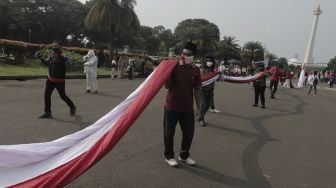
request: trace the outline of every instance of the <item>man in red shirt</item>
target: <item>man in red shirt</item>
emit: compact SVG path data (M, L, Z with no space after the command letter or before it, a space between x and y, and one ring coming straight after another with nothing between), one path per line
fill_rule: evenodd
M270 75L271 75L270 79L270 83L271 97L273 99L275 99L275 94L277 90L278 85L281 75L282 77L282 72L281 68L276 65L274 65L269 71Z
M189 153L194 133L195 123L193 105L193 89L201 85L200 69L192 64L197 48L195 44L188 42L184 48L181 56L178 61L178 65L174 69L172 73L165 84L165 86L168 90L165 107L164 108L164 138L165 150L164 152L165 160L170 166L174 167L178 165L177 161L174 158L174 146L173 148L175 129L177 124L179 121L182 133L182 142L178 160L189 165L194 165L197 163L189 157Z

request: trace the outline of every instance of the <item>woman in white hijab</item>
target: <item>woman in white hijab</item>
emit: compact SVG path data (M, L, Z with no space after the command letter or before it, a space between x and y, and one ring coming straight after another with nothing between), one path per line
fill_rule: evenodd
M85 60L84 67L84 72L86 75L86 85L87 93L92 92L95 94L99 93L98 92L97 85L97 64L98 60L93 50L89 50L88 54L83 57L84 62Z

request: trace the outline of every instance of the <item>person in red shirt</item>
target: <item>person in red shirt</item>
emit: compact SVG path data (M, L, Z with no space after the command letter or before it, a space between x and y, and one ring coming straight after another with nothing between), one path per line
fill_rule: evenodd
M164 140L165 150L164 152L165 160L170 166L174 167L178 165L177 161L174 158L174 146L173 148L175 129L177 124L179 121L182 133L182 142L178 160L189 165L195 165L196 162L190 158L189 152L194 134L195 120L194 118L193 101L194 96L193 89L201 85L200 69L192 64L197 48L195 44L188 42L184 48L181 56L178 61L178 65L174 69L172 73L165 83L165 87L169 90L166 97L166 103L164 109Z
M278 85L281 75L282 77L282 72L281 68L276 65L275 65L269 70L269 74L271 75L270 79L270 83L271 97L273 99L275 99L275 94L277 90Z
M292 85L291 81L292 77L291 70L287 70L285 74L285 81L283 85L283 87L289 88L293 88L291 87Z

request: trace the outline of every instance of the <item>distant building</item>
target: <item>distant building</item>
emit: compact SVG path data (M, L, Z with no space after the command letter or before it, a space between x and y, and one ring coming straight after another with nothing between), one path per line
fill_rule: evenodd
M306 63L305 65L304 63L304 68L311 69L321 69L326 68L328 67L328 63ZM293 58L288 61L288 65L301 66L302 66L302 63L297 60L298 59Z

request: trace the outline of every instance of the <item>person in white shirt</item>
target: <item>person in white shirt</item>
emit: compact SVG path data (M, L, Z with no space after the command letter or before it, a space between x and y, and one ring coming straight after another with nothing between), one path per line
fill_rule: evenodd
M97 85L97 64L98 60L93 50L89 50L88 54L83 57L84 62L85 60L84 67L84 72L86 75L86 85L87 93L92 92L95 94L99 93L98 92Z
M128 72L128 78L129 80L133 80L133 73L135 65L134 64L134 59L132 58L130 58L128 62L128 68L127 66Z
M116 58L115 56L112 60L111 65L111 79L115 79L117 76L117 69L118 65L117 64Z
M309 74L308 79L307 81L310 88L309 89L308 94L309 96L313 87L314 89L314 96L318 95L317 94L317 91L316 86L318 83L318 78L317 71L314 71L313 75L312 73Z

